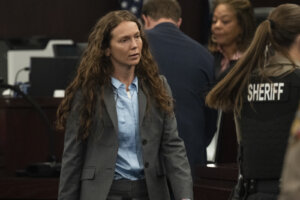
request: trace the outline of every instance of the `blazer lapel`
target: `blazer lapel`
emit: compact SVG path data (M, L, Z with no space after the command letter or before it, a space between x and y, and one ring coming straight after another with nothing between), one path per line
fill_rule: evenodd
M146 108L147 100L146 96L142 90L140 86L139 89L138 94L139 110L139 125L140 127L144 118Z
M118 125L116 108L116 104L114 94L112 87L105 87L104 92L104 102L107 109L107 111L109 115L116 130L118 130ZM139 125L140 127L143 121L146 109L147 101L146 95L145 94L142 90L140 86L139 89L138 94L139 112Z
M113 125L117 131L118 129L118 127L116 105L114 94L112 86L107 86L109 87L105 87L104 92L104 102L108 113L110 118L111 118Z

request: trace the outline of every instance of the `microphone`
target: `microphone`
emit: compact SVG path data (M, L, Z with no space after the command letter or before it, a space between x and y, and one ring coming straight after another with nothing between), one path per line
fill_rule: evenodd
M14 83L14 85L19 87L21 91L25 93L26 95L27 93L28 87L31 86L27 83L19 82L17 81L20 73L23 71L29 71L30 69L30 67L24 67L20 69L16 72ZM18 93L15 93L14 95L15 97L18 96Z
M49 162L45 162L32 164L27 167L25 171L21 170L22 171L17 171L17 175L25 176L42 177L58 177L60 172L60 166L61 164L57 162L57 159L54 152L55 146L53 134L54 134L54 131L48 118L45 113L37 103L28 95L21 91L19 87L3 83L3 78L0 77L0 88L9 89L13 90L15 92L22 97L28 102L31 104L41 117L47 127L49 140L49 159L48 157Z
M22 71L29 71L30 69L30 67L24 67L20 69L16 72L14 83L16 85L17 84L17 80L19 75Z

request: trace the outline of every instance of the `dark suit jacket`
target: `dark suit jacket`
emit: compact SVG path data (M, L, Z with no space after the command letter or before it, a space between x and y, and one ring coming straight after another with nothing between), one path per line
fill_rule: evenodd
M172 90L173 96L175 100L175 110L178 126L179 136L184 140L186 147L188 157L192 170L196 164L202 164L206 163L206 148L212 137L216 128L216 119L217 113L209 109L205 106L204 98L210 88L210 84L213 83L213 57L203 46L183 33L173 23L162 23L147 31L146 32L150 45L151 51L158 64L161 73L166 76Z
M108 194L113 180L118 148L118 127L116 107L112 86L105 87L104 96L104 104L101 110L101 101L98 100L95 110L95 115L90 134L84 142L75 138L79 130L79 107L82 103L82 94L78 92L73 103L72 109L67 121L59 189L59 200L106 200ZM155 106L153 99L151 99L149 111L146 112L147 99L142 89L143 87L139 87L138 95L139 109L139 130L142 147L142 154L145 168L144 171L150 200L166 200L170 199L167 183L167 177L172 186L176 200L183 198L189 198L193 199L192 180L183 141L178 136L175 116L167 115ZM164 77L165 86L168 86ZM102 118L99 118L101 112Z

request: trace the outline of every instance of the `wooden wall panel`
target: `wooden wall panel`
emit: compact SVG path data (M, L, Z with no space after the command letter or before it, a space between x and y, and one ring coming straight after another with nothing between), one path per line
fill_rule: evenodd
M118 9L118 1L96 0L0 0L0 38L3 39L20 37L25 38L33 36L43 36L61 38L70 38L76 41L86 41L89 33L92 27L98 19L109 11L112 10Z
M119 9L118 0L0 0L0 39L17 38L19 37L24 38L35 36L40 36L62 38L69 38L79 42L85 42L91 29L97 20L98 19L109 11ZM207 17L208 7L208 0L191 0L187 1L183 0L178 0L182 8L182 14L183 22L181 30L196 40L202 43L205 43L207 39L209 26ZM255 7L276 6L282 3L299 3L299 0L252 0L252 2Z
M62 38L69 38L79 42L85 42L92 27L98 19L109 11L119 9L118 0L0 0L0 39L17 38L28 38L34 36L40 36ZM208 10L208 0L192 0L188 1L182 0L178 0L182 8L183 22L181 30L196 40L201 42L205 42L207 37L208 21L206 18Z
M23 170L31 164L49 161L48 160L50 154L56 155L57 161L60 161L63 149L64 133L55 131L50 133L48 132L48 128L38 112L33 108L31 104L26 101L22 98L0 98L0 119L1 123L0 130L0 177L11 177L15 176L17 170ZM36 100L47 117L53 129L54 129L54 122L56 118L56 111L61 99L57 98L44 98ZM51 138L49 134L53 134ZM53 139L53 144L50 143Z
M183 21L181 26L181 30L188 35L199 42L203 44L207 43L208 36L208 32L210 28L209 21L209 4L208 0L178 0L179 4L181 5L182 11L182 17Z

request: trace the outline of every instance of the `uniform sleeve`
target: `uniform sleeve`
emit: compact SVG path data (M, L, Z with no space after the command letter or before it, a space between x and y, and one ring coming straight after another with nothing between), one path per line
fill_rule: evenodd
M162 155L164 159L164 163L166 168L167 176L169 180L174 194L175 200L179 200L184 198L189 199L193 199L193 184L192 180L190 167L188 161L184 144L183 140L178 136L177 126L176 119L174 113L171 115L165 115L164 121L164 125L161 149ZM164 84L167 89L169 94L171 94L170 88L165 78L163 77Z
M80 196L80 178L82 169L83 157L83 144L81 140L77 139L77 135L79 130L80 121L79 110L79 106L82 101L81 94L77 93L74 100L71 111L67 119L65 134L64 143L64 147L62 159L62 166L60 174L59 192L58 196L58 200L79 200Z

